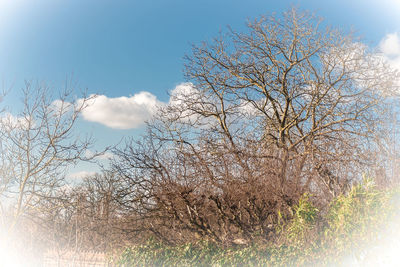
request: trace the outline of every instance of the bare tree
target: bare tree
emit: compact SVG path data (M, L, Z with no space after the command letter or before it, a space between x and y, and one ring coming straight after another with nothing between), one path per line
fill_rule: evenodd
M290 179L299 187L303 187L308 190L312 182L317 183L323 182L329 191L334 192L332 178L339 175L332 165L364 164L368 162L367 152L373 147L386 119L387 97L398 90L398 72L390 68L379 55L369 52L367 47L356 41L349 35L344 35L335 30L319 30L319 22L310 15L293 9L283 15L282 19L263 17L248 24L249 33L238 33L232 30L225 36L219 37L212 43L193 48L193 54L187 57L186 76L193 83L197 96L184 99L186 105L171 108L177 110L188 109L191 113L199 116L212 118L218 121L220 134L227 140L225 146L232 150L238 150L238 144L247 137L248 132L256 133L256 142L265 147L265 155L279 158L281 162L279 172L281 185ZM241 107L252 111L251 122L247 122L240 111ZM303 176L313 169L318 175ZM317 176L322 179L315 180Z
M75 134L73 129L80 113L86 106L87 100L77 101L71 97L71 91L66 90L61 93L56 100L52 98L50 90L46 85L40 84L34 85L27 82L23 94L23 104L22 111L17 115L6 112L0 122L0 140L1 156L0 169L2 190L0 194L2 203L6 203L11 209L8 215L8 225L2 225L3 229L13 230L21 217L28 212L32 214L40 214L37 204L41 199L56 197L57 190L64 185L65 171L68 165L75 163L79 160L89 160L84 153L92 145L93 141L90 137L81 137ZM6 214L1 214L4 219Z
M132 210L149 220L148 230L159 236L171 241L192 235L209 238L218 242L228 242L238 237L250 239L259 234L268 236L272 224L276 223L280 212L290 218L291 208L300 195L311 191L323 202L342 192L366 170L371 169L387 133L385 112L391 107L391 101L398 89L399 73L391 68L382 57L352 37L335 30L320 28L320 20L309 14L292 9L279 17L263 17L248 23L248 31L242 34L232 30L208 43L193 47L193 53L186 57L185 73L189 83L172 93L170 105L161 109L157 118L148 124L148 131L142 141L126 143L126 148L113 151L118 156L113 165L114 171L130 183L134 194Z

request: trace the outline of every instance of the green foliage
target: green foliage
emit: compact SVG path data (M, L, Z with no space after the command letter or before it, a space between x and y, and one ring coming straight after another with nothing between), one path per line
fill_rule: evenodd
M288 224L287 237L291 244L298 243L302 243L305 241L306 235L315 225L316 220L318 213L318 209L313 205L309 199L310 195L305 193L300 199L298 204L294 208L295 212L292 221Z
M196 244L189 243L179 246L169 246L150 238L145 244L126 249L121 256L118 263L118 266L190 266L196 266L196 263L200 262L205 265L211 265L214 254L221 253L221 249L212 243L204 241Z
M293 217L285 223L282 217L276 228L279 241L254 244L242 247L236 247L222 248L210 242L204 241L196 243L190 243L178 246L169 246L152 239L142 245L126 249L117 263L121 266L303 266L316 265L321 266L341 264L345 256L359 257L361 250L371 242L376 242L383 225L395 216L400 216L396 213L400 195L400 190L380 190L376 187L371 179L366 179L361 183L353 187L348 194L339 196L330 203L328 210L322 211L318 210L310 200L310 195L306 194L301 197L297 205L293 206Z
M396 206L392 200L396 190L379 190L371 179L364 178L363 182L353 187L347 195L342 195L332 201L325 219L327 226L321 232L319 242L326 251L325 255L329 253L332 259L338 259L346 253L350 251L357 258L361 251L373 242L376 242L384 225L389 222L395 210Z

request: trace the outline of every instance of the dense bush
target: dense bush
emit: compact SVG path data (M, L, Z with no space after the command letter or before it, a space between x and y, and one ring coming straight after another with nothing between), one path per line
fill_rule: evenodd
M363 251L373 242L375 243L383 238L380 230L390 221L399 222L396 211L399 189L378 189L372 180L366 179L361 183L353 186L348 194L339 196L332 200L328 209L320 211L312 203L310 194L302 196L293 211L293 217L289 222L278 225L279 238L271 242L254 242L248 245L223 248L213 243L204 241L177 246L169 246L153 239L142 245L129 248L125 250L117 263L126 266L277 266L328 265L332 264L339 265L348 257L362 260Z

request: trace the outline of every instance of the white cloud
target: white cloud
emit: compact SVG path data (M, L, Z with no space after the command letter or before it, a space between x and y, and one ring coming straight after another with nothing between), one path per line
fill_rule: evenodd
M266 99L261 99L257 101L254 101L254 104L249 101L241 101L241 105L238 108L239 113L245 116L249 119L254 118L258 116L263 116L263 112L260 111L260 109L263 109L267 114L271 116L273 113L273 109L271 104L269 101L264 108L265 100Z
M179 106L181 105L185 105L186 101L189 100L194 101L199 98L200 92L196 89L194 87L192 83L182 83L178 85L170 92L171 96L171 97L169 101L169 105L175 105Z
M0 118L0 124L1 124L3 128L4 126L6 131L10 131L16 129L22 130L26 130L30 127L34 126L35 125L33 119L29 117L23 118L25 117L19 117L12 114L8 112L5 112Z
M82 179L86 177L91 176L96 174L96 172L84 171L78 171L80 172L71 173L67 175L67 178L72 179Z
M50 112L61 113L63 114L69 111L71 111L73 110L73 106L72 103L65 101L63 101L58 99L54 101L53 101L48 108Z
M87 102L87 107L82 112L82 117L86 120L100 123L111 128L122 129L127 129L136 128L142 126L144 122L152 117L156 112L159 106L164 104L158 100L156 96L148 92L141 92L129 97L124 96L115 98L110 98L104 95L100 95L93 98ZM82 99L80 99L77 104L82 103Z
M199 90L195 89L191 83L181 83L174 88L170 93L170 98L168 106L173 108L169 110L171 118L178 118L183 122L188 122L198 120L199 118L198 114L193 113L192 109L200 109L202 108L195 104L201 102L201 94ZM191 107L191 109L188 108Z
M389 57L396 57L400 56L400 40L397 33L390 33L392 34L387 34L381 41L379 45L379 47L382 53Z
M148 92L143 91L128 97L123 96L114 98L111 98L104 95L99 95L97 96L91 95L91 99L87 101L87 105L82 112L82 116L85 120L99 123L111 128L120 129L129 129L141 127L144 123L155 115L160 107L170 106L179 107L180 110L184 110L188 103L192 103L201 97L200 92L194 88L191 83L182 83L177 85L174 89L170 91L171 96L168 103L159 101L156 96ZM178 114L185 120L194 119L195 115L193 114L186 114L187 110L185 114ZM106 153L101 158L109 158L114 156ZM83 99L78 99L77 104L78 106L82 104ZM53 105L58 107L59 103L55 101Z
M398 92L399 88L399 83L398 76L395 72L400 70L400 50L397 52L396 46L400 47L399 39L397 38L397 34L387 34L381 41L376 49L372 53L368 46L359 42L348 43L346 46L342 46L332 49L321 58L322 62L328 70L332 70L332 75L340 75L343 70L347 70L350 76L358 87L370 90L375 90L386 97ZM341 91L339 86L338 91L329 89L329 92L335 94Z
M391 66L399 70L400 72L400 39L397 33L390 33L392 34L387 34L381 41L379 45L379 49L382 53L384 57Z
M212 116L203 115L208 112L216 112L216 110L220 105L214 98L201 91L194 87L193 83L181 83L174 88L170 93L171 96L168 105L169 109L168 110L169 114L166 114L172 119L174 119L182 123L186 123L191 124L196 123L197 128L209 128L213 126L219 122Z

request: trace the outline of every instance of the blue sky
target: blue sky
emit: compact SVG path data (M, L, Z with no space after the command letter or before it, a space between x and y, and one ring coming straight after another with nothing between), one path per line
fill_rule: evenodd
M95 110L81 119L78 124L79 131L92 133L98 141L96 146L100 148L117 141L124 136L138 136L143 128L140 122L149 116L154 105L160 102L168 102L168 92L185 82L182 72L184 55L190 52L190 44L210 39L230 25L235 29L244 29L246 19L251 19L263 14L280 13L294 5L304 10L309 10L325 18L324 23L346 30L353 28L366 44L372 47L378 46L387 36L396 37L396 33L400 32L400 0L337 0L333 1L309 0L298 1L252 0L241 1L235 0L196 0L146 0L138 1L108 0L0 0L0 82L6 87L12 87L12 91L3 104L18 107L18 99L25 80L44 81L56 90L64 85L66 78L72 78L80 89L87 88L88 92L103 95L103 109L114 113L113 118L117 120L116 115L124 113L108 107L116 106L127 109L125 116L132 114L130 125L111 124L106 115L93 116ZM92 167L84 164L78 167L78 171L90 171ZM392 45L396 46L397 38L392 38Z

